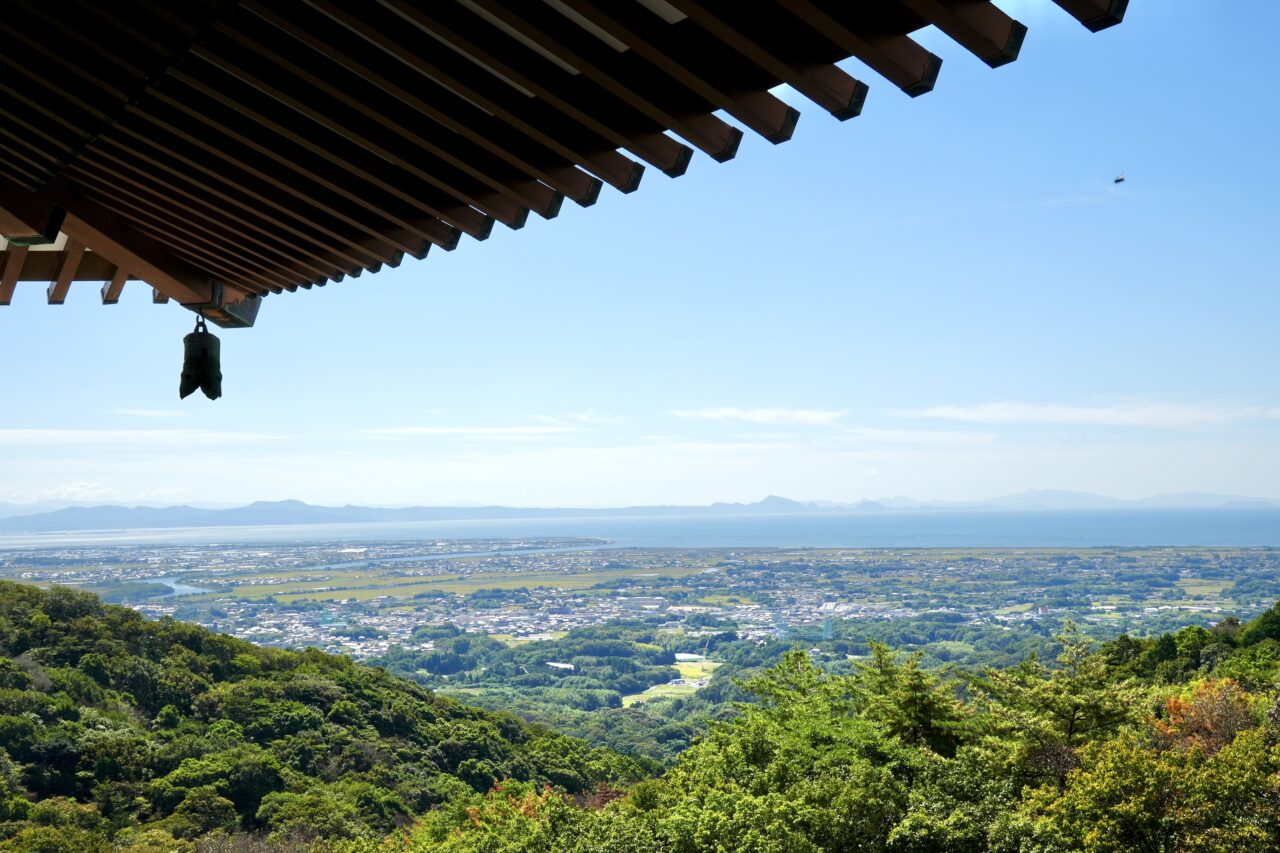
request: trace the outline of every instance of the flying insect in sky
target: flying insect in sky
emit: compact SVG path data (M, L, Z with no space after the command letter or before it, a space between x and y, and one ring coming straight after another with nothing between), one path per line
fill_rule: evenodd
M1126 179L1123 172L1114 178L1113 183L1117 185L1124 183Z

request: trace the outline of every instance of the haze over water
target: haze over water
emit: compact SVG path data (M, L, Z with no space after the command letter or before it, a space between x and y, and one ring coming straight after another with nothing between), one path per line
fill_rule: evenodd
M901 511L752 515L552 518L187 528L0 535L0 549L171 543L201 545L262 542L383 541L426 539L502 539L588 537L603 539L618 547L941 547L974 548L990 547L1201 546L1239 547L1280 546L1280 509L1198 509L1188 510L1020 511Z

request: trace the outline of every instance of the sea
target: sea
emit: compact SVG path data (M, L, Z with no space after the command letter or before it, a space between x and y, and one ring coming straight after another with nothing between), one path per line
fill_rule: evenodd
M0 549L91 547L140 544L217 545L265 543L374 542L481 539L530 540L580 537L602 540L612 546L631 548L836 548L1058 548L1167 546L1280 547L1280 509L1227 508L1040 511L891 510L870 512L580 517L150 529L10 534L0 535Z

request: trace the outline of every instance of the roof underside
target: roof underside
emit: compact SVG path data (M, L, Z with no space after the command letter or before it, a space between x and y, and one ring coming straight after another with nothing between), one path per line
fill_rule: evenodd
M1015 60L1026 30L986 0L441 0L241 0L115 0L111 3L8 0L0 34L0 235L0 305L10 302L17 280L49 281L48 301L62 302L72 280L105 281L102 298L111 303L131 277L225 325L245 325L248 311L225 309L273 293L320 285L458 246L463 237L484 241L495 224L520 229L530 213L553 219L565 200L589 207L605 185L625 193L636 189L647 166L678 177L696 150L720 162L734 157L744 128L777 143L790 139L799 113L770 91L784 82L841 120L858 115L867 90L848 58L914 97L932 89L941 62L908 36L931 23L993 67ZM1120 22L1126 0L1053 0L1092 30Z

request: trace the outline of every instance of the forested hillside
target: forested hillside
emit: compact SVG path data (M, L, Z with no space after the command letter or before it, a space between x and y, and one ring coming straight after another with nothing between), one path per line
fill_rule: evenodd
M0 584L0 850L74 851L183 849L181 842L213 833L251 832L291 840L299 850L308 839L384 835L435 806L489 790L498 780L518 780L574 794L636 781L642 772L631 760L522 723L516 717L472 709L371 667L330 655L263 648L173 620L151 621L80 592Z
M380 670L319 653L264 649L173 620L150 621L79 592L0 584L0 850L51 853L266 851L385 853L410 851L582 853L800 853L804 851L1280 851L1280 718L1275 693L1280 667L1280 605L1246 625L1229 619L1147 639L1121 638L1099 645L1068 626L1054 659L966 670L925 668L922 658L875 643L865 658L833 667L803 647L743 679L737 715L716 722L658 776L629 759L502 714L473 709ZM583 636L580 659L594 667L614 649ZM666 667L665 653L657 649L649 666ZM621 678L611 664L594 678Z
M507 712L645 760L655 771L689 746L710 718L732 714L731 700L748 698L734 687L730 676L740 670L733 666L712 686L684 699L652 701L624 709L623 697L680 677L673 652L692 641L683 634L660 630L661 618L648 623L636 621L575 629L562 638L525 643L513 647L482 634L464 634L452 626L425 626L414 631L414 640L432 640L434 648L428 651L411 651L396 647L373 661L391 671L481 707ZM698 650L722 652L724 636L698 639ZM724 637L733 642L737 635L730 629Z
M613 802L581 802L545 786L507 783L459 809L454 803L386 843L348 848L365 851L701 853L835 851L1257 851L1280 850L1280 712L1276 704L1276 679L1280 671L1280 612L1279 606L1244 626L1229 618L1210 630L1196 626L1143 641L1124 637L1097 647L1070 627L1063 634L1058 658L971 673L926 671L917 656L902 656L879 644L851 675L828 674L797 649L744 685L758 700L680 755L674 767L661 777L639 783Z
M758 639L738 631L738 624L713 617L673 630L664 615L573 629L563 637L513 644L479 633L464 633L452 625L423 625L413 632L414 643L431 642L432 648L410 650L397 646L370 662L470 704L510 713L645 761L656 768L669 764L715 721L732 717L736 703L750 700L738 685L759 670L777 664L788 650L803 647L826 672L850 673L853 661L868 654L874 642L918 652L926 669L952 664L968 669L1012 666L1034 653L1052 658L1060 648L1053 635L1064 622L1060 615L1013 626L982 622L955 612L934 612L908 618L834 620L828 632L821 624L789 627L786 638ZM697 690L653 697L640 692L683 675L677 669L676 652L705 654L714 661L709 683Z

